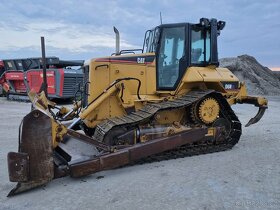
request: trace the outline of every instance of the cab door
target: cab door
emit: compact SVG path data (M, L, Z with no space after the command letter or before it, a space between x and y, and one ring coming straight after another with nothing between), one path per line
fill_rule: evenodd
M179 26L165 27L162 28L161 33L157 54L157 90L175 90L186 68L187 59L186 54L186 42L187 44L186 35L186 25L177 25Z

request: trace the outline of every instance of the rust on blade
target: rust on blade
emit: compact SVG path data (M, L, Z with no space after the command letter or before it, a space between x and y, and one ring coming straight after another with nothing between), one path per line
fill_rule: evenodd
M86 143L91 144L105 151L111 151L111 147L108 145L98 141L93 138L77 132L71 129L68 129L67 131L67 135L71 136L76 138L77 140L82 141Z
M130 161L129 155L129 151L130 150L126 149L124 150L109 154L105 156L101 156L100 159L100 163L102 167L103 170L115 168L124 165L128 164Z
M34 110L24 117L21 129L21 132L19 142L19 153L9 153L8 157L9 169L9 176L11 181L15 182L19 182L16 187L10 192L9 196L31 189L35 187L40 186L48 182L53 179L54 175L54 167L52 145L51 123L51 119L40 111L38 110Z
M70 176L73 177L79 177L84 176L97 172L101 170L100 167L100 159L98 158L84 162L79 163L71 165L70 172Z
M106 170L115 168L126 165L142 158L144 158L154 154L170 150L175 148L186 144L200 141L204 139L208 131L208 128L199 128L183 132L176 135L157 139L149 141L145 143L139 144L129 147L123 149L115 153L108 153L96 158L78 163L73 164L69 166L70 172L71 177L78 177L88 175L102 170Z
M196 142L204 139L205 135L207 134L208 130L207 128L198 128L200 129L195 129L181 133L177 134L179 135L169 136L164 138L160 138L153 141L150 141L144 144L139 144L129 149L130 155L130 161L132 162L148 156L170 150L183 145L190 143Z
M34 110L24 118L23 123L21 139L20 144L20 152L28 153L30 158L29 164L30 170L29 176L29 180L36 180L53 179L53 164L52 147L51 120L48 116L37 110Z
M9 180L12 182L23 182L28 181L29 171L29 158L28 154L24 153L21 153L12 152L8 153L8 162Z

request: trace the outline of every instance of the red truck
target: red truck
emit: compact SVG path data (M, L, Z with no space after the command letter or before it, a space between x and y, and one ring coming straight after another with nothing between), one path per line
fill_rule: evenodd
M23 59L12 59L0 60L0 95L6 95L8 99L19 100L28 100L26 82L27 82L29 87L39 93L43 81L42 58L25 58ZM47 69L47 73L48 95L50 99L60 98L61 99L65 99L74 98L76 93L78 89L78 84L83 82L83 72L80 67L83 65L84 61L76 60L61 60L57 57L47 57L46 60Z

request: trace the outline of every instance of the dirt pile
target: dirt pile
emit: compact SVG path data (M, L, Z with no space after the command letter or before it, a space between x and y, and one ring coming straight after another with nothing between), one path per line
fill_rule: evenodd
M224 58L220 59L220 66L225 67L231 70L241 81L245 81L248 89L248 93L254 95L280 95L280 72L274 72L268 68L261 65L254 57L247 55L242 55L237 57L231 58Z

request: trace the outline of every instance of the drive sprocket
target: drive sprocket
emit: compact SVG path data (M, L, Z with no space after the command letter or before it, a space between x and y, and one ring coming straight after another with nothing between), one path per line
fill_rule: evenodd
M211 97L207 97L200 102L198 106L198 118L203 122L206 124L210 124L214 122L215 120L219 118L220 107L218 102L215 98Z

